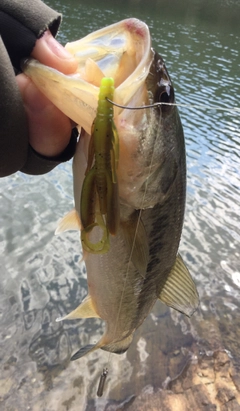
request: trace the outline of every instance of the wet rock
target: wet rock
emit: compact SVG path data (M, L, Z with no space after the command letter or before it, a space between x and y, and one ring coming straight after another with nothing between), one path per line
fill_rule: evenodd
M143 392L134 402L131 409L138 411L156 410L173 411L177 410L180 411L204 410L209 411L240 411L240 379L226 351L217 351L210 355L204 355L198 358L194 355L180 375L174 379L166 381L165 389L161 389L156 392Z

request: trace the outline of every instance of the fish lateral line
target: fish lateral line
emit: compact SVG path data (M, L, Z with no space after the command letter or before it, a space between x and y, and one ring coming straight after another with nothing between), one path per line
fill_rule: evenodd
M108 368L104 368L100 377L97 393L97 396L100 397L103 395L104 388L106 380L108 373Z
M210 105L203 105L199 104L199 105L190 104L174 103L162 102L158 102L147 105L133 107L121 105L111 100L107 97L106 96L106 100L113 105L119 108L131 110L137 110L154 108L164 106L171 106L187 108L193 108L211 110L219 110L233 112L240 113L240 108L236 107L227 108L225 107Z

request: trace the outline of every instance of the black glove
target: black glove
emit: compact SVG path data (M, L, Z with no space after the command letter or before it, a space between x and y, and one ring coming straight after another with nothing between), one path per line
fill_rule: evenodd
M54 37L56 35L62 16L50 8L39 0L1 0L0 3L0 177L8 175L20 170L26 173L33 174L42 174L49 171L61 162L69 160L73 155L76 147L77 131L73 130L69 145L67 147L61 155L54 158L49 158L42 156L37 153L29 146L28 125L26 116L21 96L14 76L21 71L20 63L23 58L29 57L38 39L48 28Z

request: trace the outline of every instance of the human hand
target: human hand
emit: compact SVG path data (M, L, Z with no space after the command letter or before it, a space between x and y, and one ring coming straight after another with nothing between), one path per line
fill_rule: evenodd
M71 136L71 132L73 125L70 119L67 117L42 94L25 74L19 74L16 78L24 104L25 109L27 114L29 130L29 142L33 149L40 154L47 157L54 157L60 155L68 145ZM62 47L48 30L44 34L40 39L38 39L31 55L43 64L50 66L66 74L73 73L77 68L77 63L73 56Z

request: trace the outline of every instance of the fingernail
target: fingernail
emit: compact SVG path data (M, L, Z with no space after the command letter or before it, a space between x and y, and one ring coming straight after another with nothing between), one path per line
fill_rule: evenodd
M72 59L73 57L73 55L68 52L62 45L55 40L55 38L51 35L46 38L46 42L53 53L57 56L62 59Z

